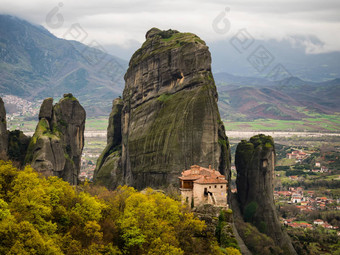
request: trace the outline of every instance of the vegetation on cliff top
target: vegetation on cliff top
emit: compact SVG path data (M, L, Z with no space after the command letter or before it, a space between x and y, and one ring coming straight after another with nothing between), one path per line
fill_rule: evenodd
M181 33L176 30L170 30L162 31L156 28L152 28L147 32L146 37L147 40L143 43L142 47L135 52L131 58L129 65L133 66L154 55L158 54L174 49L178 48L190 43L194 43L199 44L206 45L205 42L196 35L191 33Z
M262 149L269 149L274 148L274 141L272 137L271 136L267 136L263 134L259 134L254 136L249 139L249 141L245 140L241 140L241 141L237 146L235 159L236 161L236 158L241 159L241 158L246 159L251 159L253 154L255 150L261 146Z

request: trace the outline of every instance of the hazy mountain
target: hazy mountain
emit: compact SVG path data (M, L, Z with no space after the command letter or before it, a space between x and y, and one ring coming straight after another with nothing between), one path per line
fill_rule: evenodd
M78 98L85 107L89 114L108 114L110 110L112 99L120 95L124 85L123 76L127 66L127 62L98 50L74 41L69 41L58 38L53 35L41 26L34 25L18 18L7 15L0 15L0 93L14 95L33 100L40 99L52 96L57 97L61 97L63 93L71 92Z
M291 37L280 41L272 40L258 40L254 39L249 47L244 45L237 44L237 41L233 41L229 39L222 41L208 43L210 49L212 54L212 67L214 73L221 73L225 72L240 76L259 77L266 78L276 66L281 64L290 74L304 80L320 82L340 77L340 52L320 53L306 53L306 43L316 45L323 44L315 38L292 36ZM260 47L266 49L269 54L271 62L262 70L258 71L251 63L249 59L256 51ZM287 77L281 77L273 80L279 80ZM242 49L243 45L246 49Z
M340 110L338 105L340 80L331 78L340 76L340 53L306 54L304 48L298 44L293 45L290 41L261 41L255 40L250 48L240 54L228 40L209 44L212 54L214 76L219 92L219 104L223 118L240 119L270 118L285 119L298 119L305 116L306 111L325 113L332 113ZM89 115L108 115L114 98L122 94L124 83L123 76L128 65L126 61L80 43L57 38L41 26L34 25L18 18L7 15L0 15L0 94L11 94L31 100L41 99L52 96L60 97L65 93L71 92L79 99ZM265 70L260 73L250 64L249 57L258 46L262 46L269 51L273 57L273 61ZM267 77L273 67L281 63L287 70L289 75L297 76L276 81ZM277 78L285 78L286 74Z
M336 79L325 82L316 83L302 80L296 77L290 77L280 81L270 81L265 79L248 77L242 77L226 74L216 74L215 77L219 94L219 107L221 112L222 118L232 120L250 120L260 118L285 119L301 119L311 113L319 113L332 114L336 112L340 112L340 106L338 103L340 96L340 79Z

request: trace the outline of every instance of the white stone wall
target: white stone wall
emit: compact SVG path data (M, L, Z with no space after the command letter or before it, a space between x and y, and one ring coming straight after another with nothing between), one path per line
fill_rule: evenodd
M192 190L188 189L181 189L181 193L182 203L188 203L189 207L191 206L191 202L193 194Z
M226 197L227 191L226 184L200 184L194 183L193 191L194 199L194 205L196 206L201 203L207 203L208 201L208 197L204 197L204 189L207 188L207 191L213 193L216 199L217 204L226 204L227 202L227 195Z

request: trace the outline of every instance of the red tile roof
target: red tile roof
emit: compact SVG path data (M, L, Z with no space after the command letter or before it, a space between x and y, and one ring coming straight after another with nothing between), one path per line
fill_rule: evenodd
M209 168L204 168L197 165L192 165L190 170L184 170L181 177L178 178L181 180L191 180L195 183L202 184L226 184L227 182L224 175L220 175L222 174L214 169L211 169L210 165Z

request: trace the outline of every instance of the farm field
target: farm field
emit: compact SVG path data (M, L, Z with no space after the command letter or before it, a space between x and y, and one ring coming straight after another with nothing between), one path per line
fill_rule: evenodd
M254 131L258 130L265 131L301 131L334 132L340 132L340 115L336 114L337 115L316 115L315 117L311 117L299 120L287 120L265 119L259 119L252 121L232 121L224 120L226 130L229 131L239 130L246 131Z

